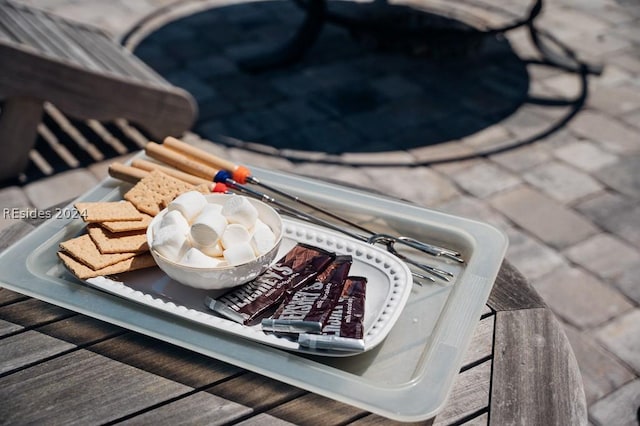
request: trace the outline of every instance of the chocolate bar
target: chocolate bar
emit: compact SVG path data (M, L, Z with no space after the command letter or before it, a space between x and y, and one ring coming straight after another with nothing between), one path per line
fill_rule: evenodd
M303 333L298 336L298 342L301 346L313 349L326 349L346 351L359 351L364 350L364 321L367 278L351 276L346 279L340 299L332 310L326 323L322 329L322 334L315 334Z
M262 330L280 333L320 332L341 294L352 263L352 257L348 255L336 256L334 261L317 277L315 281L299 288L298 290L291 292L275 313L272 318L262 320Z
M216 299L207 297L205 304L212 310L228 319L242 324L249 325L256 323L262 317L277 307L284 300L286 291L294 291L312 281L335 259L335 254L322 249L301 243L298 243L295 247L262 274L254 280L236 288Z

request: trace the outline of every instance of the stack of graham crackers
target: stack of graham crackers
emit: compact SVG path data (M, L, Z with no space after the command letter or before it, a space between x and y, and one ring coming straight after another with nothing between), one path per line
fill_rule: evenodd
M77 277L82 280L98 276L106 276L154 266L155 262L149 251L146 238L146 230L151 220L175 198L182 193L193 190L209 193L209 188L205 185L193 186L159 171L152 171L124 195L125 200L110 202L79 202L74 205L86 223L86 233L61 243L58 255L67 268Z

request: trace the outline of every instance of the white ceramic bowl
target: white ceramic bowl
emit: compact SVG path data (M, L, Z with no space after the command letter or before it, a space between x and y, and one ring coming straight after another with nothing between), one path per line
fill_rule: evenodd
M282 239L283 229L281 217L272 207L258 200L247 198L258 211L260 219L269 226L276 236L276 242L273 248L263 255L249 262L240 265L209 268L193 267L180 264L164 257L151 248L150 252L161 270L174 280L185 285L202 289L224 289L240 285L252 280L265 271L274 260L276 256ZM153 218L147 229L147 243L152 247L154 224L159 223L167 212L166 208ZM239 195L219 194L205 195L209 203L224 204L230 197L234 197Z

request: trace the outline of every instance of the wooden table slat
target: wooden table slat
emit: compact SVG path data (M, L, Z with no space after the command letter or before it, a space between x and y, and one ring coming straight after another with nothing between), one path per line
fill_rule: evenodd
M542 308L546 306L541 297L531 288L526 280L508 261L504 261L495 282L488 300L487 305L496 311L513 310L533 308Z
M232 379L221 383L207 390L221 397L235 401L252 408L254 411L261 412L279 404L305 394L306 391L294 386L281 382L272 380L264 376L254 373L248 372Z
M23 333L19 333L15 335L0 339L0 374L5 374L28 365L36 363L43 359L48 358L60 353L74 349L75 345L59 340L38 332L29 330Z
M26 327L34 327L73 316L78 314L74 312L40 300L31 298L0 307L0 316L5 320Z
M9 304L29 299L28 297L22 294L0 287L0 307Z
M89 347L92 351L127 364L149 373L195 388L207 387L220 381L226 380L244 370L224 362L207 357L203 355L150 337L135 333L129 333L96 344Z
M250 418L236 424L236 426L290 426L294 425L294 424L267 414L263 413Z
M85 350L79 350L4 377L0 379L0 398L3 408L3 421L7 424L85 424L104 423L127 414L136 412L193 390L185 386Z
M474 334L467 350L464 356L462 364L463 369L469 365L492 356L493 350L494 315L481 320L476 327Z
M460 373L453 385L448 401L444 408L435 418L434 425L445 425L455 423L489 406L492 361L487 361L477 366Z
M499 425L506 424L520 424L523 418L530 424L572 424L581 425L587 423L587 412L582 382L576 361L567 339L552 313L549 309L538 308L526 310L498 312L496 316L494 362L490 411L492 423Z
M63 319L39 327L35 330L48 335L80 346L86 346L113 337L129 332L129 331L115 325L89 317L82 315L78 315Z
M297 424L318 425L322 424L327 425L342 424L356 419L366 414L367 412L338 401L330 399L314 393L307 393L297 398L279 405L266 412L278 418Z
M7 321L1 320L0 321L0 338L9 334L10 334L14 333L23 329L23 327L19 325Z
M122 425L152 425L156 424L175 425L216 425L227 424L250 414L251 409L234 402L203 392L198 392L176 400L118 423Z

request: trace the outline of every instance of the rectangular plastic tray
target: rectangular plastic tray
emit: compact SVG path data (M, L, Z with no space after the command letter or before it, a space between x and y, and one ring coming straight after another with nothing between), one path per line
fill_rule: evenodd
M49 220L0 255L0 286L157 338L296 386L396 420L417 421L434 417L444 405L505 254L507 243L505 235L489 225L423 208L379 195L337 185L253 167L255 175L269 183L349 217L367 220L378 229L383 223L386 233L401 234L463 252L466 263L461 266L426 257L422 260L455 273L455 278L449 283L414 285L405 308L388 336L375 350L347 358L333 358L303 355L265 345L207 327L93 288L71 277L56 257L57 243L73 237L80 232L85 224L64 212ZM107 179L97 187L79 198L84 201L117 200L126 188L118 181ZM73 208L71 204L65 208L67 213Z

